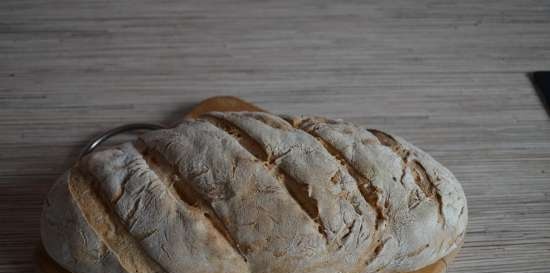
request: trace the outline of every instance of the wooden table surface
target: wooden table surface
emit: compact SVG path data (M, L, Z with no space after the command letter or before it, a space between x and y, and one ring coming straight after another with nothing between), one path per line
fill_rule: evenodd
M39 219L43 197L56 177L73 162L84 143L97 132L129 122L173 122L201 99L220 94L239 96L273 112L314 114L342 118L371 127L384 129L402 136L421 147L451 169L462 183L469 201L470 222L464 248L449 272L550 272L550 121L524 73L531 71L550 68L550 0L510 1L407 1L210 1L140 0L136 1L32 0L1 0L0 6L0 272L33 272L32 251L39 238Z

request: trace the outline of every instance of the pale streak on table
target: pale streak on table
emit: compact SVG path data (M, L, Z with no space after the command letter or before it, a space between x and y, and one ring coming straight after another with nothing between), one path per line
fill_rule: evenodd
M338 117L399 134L426 150L451 169L463 184L469 201L470 223L464 248L449 272L550 272L550 123L524 72L550 68L550 1L383 1L264 1L40 1L2 0L0 7L0 272L32 272L31 252L39 237L39 218L43 197L55 178L73 162L83 144L95 133L124 123L173 121L202 98L220 94L240 96L272 112L301 113Z

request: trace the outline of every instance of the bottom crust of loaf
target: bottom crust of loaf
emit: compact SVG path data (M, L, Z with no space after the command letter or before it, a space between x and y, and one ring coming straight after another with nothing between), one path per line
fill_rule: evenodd
M73 273L68 271L63 268L52 259L46 252L41 242L37 246L35 250L35 261L37 272L42 273ZM446 273L447 271L448 264L453 261L456 256L461 248L462 243L457 249L441 259L434 263L421 269L415 271L409 272L399 272L402 273Z

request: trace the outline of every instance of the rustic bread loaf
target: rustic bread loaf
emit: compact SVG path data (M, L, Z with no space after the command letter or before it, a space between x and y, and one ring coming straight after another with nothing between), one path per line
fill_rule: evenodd
M246 112L211 112L197 119L188 119L175 128L147 133L134 142L95 152L85 157L56 182L47 198L42 219L42 240L47 253L68 271L83 273L116 272L224 273L353 272L409 272L431 264L458 248L462 243L467 221L466 199L460 185L452 174L428 155L399 137L336 120Z

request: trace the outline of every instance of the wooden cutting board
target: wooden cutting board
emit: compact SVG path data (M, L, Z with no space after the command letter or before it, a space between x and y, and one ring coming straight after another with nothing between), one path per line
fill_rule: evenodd
M195 118L207 112L216 111L222 112L235 111L266 112L266 111L250 103L235 97L225 96L217 96L204 100L196 106L188 113L184 116L190 118ZM48 256L41 244L36 248L35 261L38 271L44 273L72 273L64 269ZM458 254L459 248L447 256L441 259L433 264L419 270L412 272L405 272L408 273L445 273L447 270L447 266L454 258Z

